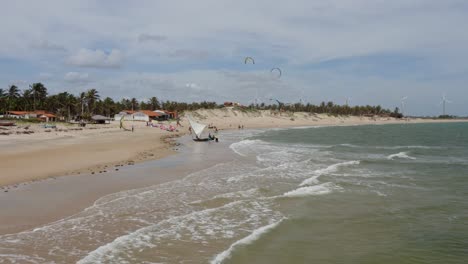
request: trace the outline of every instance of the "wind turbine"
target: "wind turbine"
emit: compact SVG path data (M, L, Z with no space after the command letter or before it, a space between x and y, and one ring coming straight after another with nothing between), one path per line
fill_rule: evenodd
M349 102L350 102L352 98L350 97L345 97L345 105L348 106L349 106Z
M403 97L402 97L400 101L401 101L401 111L403 116L404 116L404 112L405 102L408 98L409 97L405 96Z
M447 100L445 92L442 96L442 102L441 100L440 104L443 104L443 114L445 117L446 113L446 103L453 103L449 100Z

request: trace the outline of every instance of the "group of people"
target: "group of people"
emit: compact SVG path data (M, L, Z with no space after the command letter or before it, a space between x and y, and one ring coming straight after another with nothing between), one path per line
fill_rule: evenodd
M219 142L218 137L214 136L216 135L211 135L211 133L209 133L208 138L212 140L215 140L215 142Z

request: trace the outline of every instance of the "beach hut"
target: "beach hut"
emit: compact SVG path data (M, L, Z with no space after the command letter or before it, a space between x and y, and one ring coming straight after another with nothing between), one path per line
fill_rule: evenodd
M41 120L41 121L48 122L55 122L56 120L56 116L53 114L49 113L45 113L43 114L37 115L37 118Z
M8 111L7 113L7 117L11 118L24 119L29 119L30 116L29 115L30 112L24 111Z
M130 110L124 110L114 116L115 121L120 121L120 119L124 117L126 121L127 120L140 121L148 122L152 120L160 120L163 114L160 113L155 111L147 110L132 111Z
M127 120L132 120L132 114L136 112L137 111L128 110L124 110L120 112L119 113L114 115L114 120L119 121L123 118L125 118Z
M139 110L138 112L134 113L135 120L149 122L147 121L155 120L159 120L159 119L161 116L161 114L154 111L148 110Z

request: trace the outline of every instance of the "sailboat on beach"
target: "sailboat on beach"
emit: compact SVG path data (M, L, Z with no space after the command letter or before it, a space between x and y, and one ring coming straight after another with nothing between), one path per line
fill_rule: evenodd
M187 118L189 122L193 132L195 134L195 138L192 139L195 141L210 141L215 139L215 137L210 135L209 137L203 138L202 139L202 134L207 125L203 124L202 124L195 121L191 116L187 116Z

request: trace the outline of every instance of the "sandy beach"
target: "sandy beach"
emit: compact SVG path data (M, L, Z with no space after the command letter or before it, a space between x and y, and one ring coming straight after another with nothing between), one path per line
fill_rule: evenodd
M0 166L2 170L0 178L0 184L5 192L21 183L53 177L86 173L98 174L118 169L122 166L129 165L148 160L158 159L175 153L175 148L170 139L188 133L188 121L183 117L181 123L184 127L179 127L177 132L170 132L148 126L143 122L133 122L135 132L120 130L118 121L103 125L89 125L84 129L57 124L57 129L44 129L39 124L29 125L21 125L11 128L12 135L0 135ZM448 122L453 120L411 119L400 120L392 118L343 116L331 116L324 114L302 113L282 113L266 111L242 111L229 108L213 110L200 110L188 113L200 122L215 126L220 130L236 129L240 126L245 129L258 128L271 128L328 125L350 125L373 124L406 123ZM35 132L28 134L23 134L24 130Z
M47 132L38 125L30 126L28 131L34 131L34 134L16 134L0 137L0 145L2 150L0 154L0 166L2 170L0 181L0 186L13 185L24 182L33 181L58 176L87 173L102 173L112 170L117 170L122 166L151 159L157 159L175 153L169 139L178 136L180 132L169 132L154 128L146 127L144 123L135 123L135 132L121 130L116 123L105 125L91 125L81 130L72 130L57 124L58 131ZM24 130L19 127L14 130Z
M140 175L157 175L157 177L142 177L132 178L128 173L135 164L168 157L176 153L179 148L176 138L188 134L188 121L182 117L182 125L176 133L146 126L144 122L134 122L134 132L120 130L118 122L105 125L89 125L83 130L74 130L58 124L57 131L46 132L38 124L27 128L35 132L31 134L15 134L0 137L0 166L2 170L0 181L3 208L9 208L0 215L3 224L0 228L0 234L22 231L57 220L78 212L90 205L98 198L115 192L157 184L179 178L192 171L204 168L208 163L189 162L190 154L176 158L178 162L177 169L173 166L168 174L160 170L155 173L136 173ZM342 117L303 113L273 113L268 111L246 112L230 109L220 110L200 110L188 113L202 123L214 125L220 130L238 130L238 125L247 129L311 126L331 126L398 123L451 122L444 120L429 120L423 119L399 120L390 118ZM227 146L220 144L220 156L224 155ZM22 126L12 128L17 131L24 130ZM184 140L190 142L190 136ZM151 165L160 168L157 164Z

